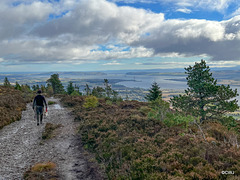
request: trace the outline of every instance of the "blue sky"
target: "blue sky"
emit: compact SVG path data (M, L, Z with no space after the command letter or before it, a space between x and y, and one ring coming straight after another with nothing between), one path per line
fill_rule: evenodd
M150 69L183 68L203 59L207 60L210 67L235 67L240 65L240 3L236 0L114 0L5 0L1 0L0 5L0 72L35 71L88 71L134 69Z

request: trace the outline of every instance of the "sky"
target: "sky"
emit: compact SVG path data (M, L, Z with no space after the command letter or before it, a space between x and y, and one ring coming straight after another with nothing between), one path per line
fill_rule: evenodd
M240 3L236 0L0 0L0 72L57 71L91 71L137 69L152 69L183 68L205 59L210 67L240 67Z

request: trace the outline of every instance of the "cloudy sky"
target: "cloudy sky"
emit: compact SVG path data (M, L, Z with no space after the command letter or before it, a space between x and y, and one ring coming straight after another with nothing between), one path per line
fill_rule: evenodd
M206 59L210 67L234 67L240 65L240 4L238 0L0 0L0 72L37 71L86 71L130 69L182 68L202 59Z

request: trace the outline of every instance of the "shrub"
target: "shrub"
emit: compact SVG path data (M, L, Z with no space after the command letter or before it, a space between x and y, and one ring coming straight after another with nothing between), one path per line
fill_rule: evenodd
M52 105L57 103L53 101L48 101L48 105Z
M150 107L152 108L150 112L148 113L148 117L151 118L153 118L159 120L163 120L166 116L166 115L169 111L170 109L169 108L170 104L167 102L161 99L163 98L159 97L158 98L150 103Z
M106 104L108 105L112 105L112 101L110 100L106 100Z
M74 96L80 96L80 93L78 91L74 91L69 95Z
M96 108L98 105L98 101L97 97L93 96L88 96L88 98L87 96L83 105L83 107L87 109Z
M180 125L185 128L189 128L188 127L191 122L194 122L194 117L189 115L188 116L184 116L179 114L176 114L168 113L166 118L163 120L164 124L168 126L168 127L177 126L175 125Z

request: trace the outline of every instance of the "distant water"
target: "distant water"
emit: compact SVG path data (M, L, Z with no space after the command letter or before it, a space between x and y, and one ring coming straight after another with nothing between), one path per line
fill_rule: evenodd
M186 81L179 81L169 80L171 79L182 80L183 78L184 77L174 76L149 76L140 75L136 76L126 76L125 78L132 80L133 81L125 81L117 83L117 84L127 86L125 87L134 88L141 88L148 89L150 88L152 83L155 82L157 82L161 88L162 89L186 89L187 85Z
M182 76L143 76L140 75L136 76L129 75L129 76L124 77L133 81L123 81L116 84L127 86L125 87L134 88L140 88L149 89L154 81L158 83L162 90L163 89L164 89L183 90L187 88L187 82L185 81L181 81L185 78ZM239 95L240 93L240 86L231 86L232 89L237 89ZM238 100L239 107L240 105L240 96L236 96L238 97L234 98Z

